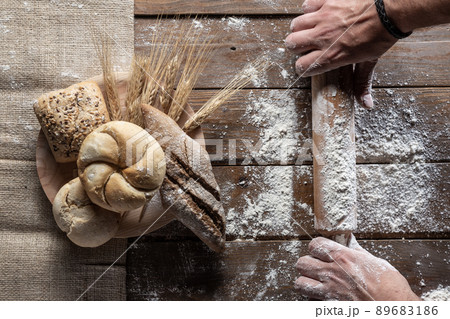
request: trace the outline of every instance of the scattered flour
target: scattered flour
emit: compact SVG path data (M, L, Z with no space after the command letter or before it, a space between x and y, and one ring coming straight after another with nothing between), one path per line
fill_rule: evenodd
M425 229L429 232L450 232L450 226L445 221L449 213L449 208L445 187L439 190L435 181L443 180L443 173L439 165L416 163L411 164L369 165L362 165L358 167L358 188L360 188L358 202L364 206L364 211L358 216L358 231L368 233L376 229L381 229L386 232L393 232L410 233ZM441 214L443 218L436 218L436 214Z
M246 18L239 18L233 17L230 17L226 18L222 18L222 21L227 21L228 30L229 29L242 31L247 24L250 23L250 19Z
M263 4L272 7L270 8L275 8L276 6L276 1L274 0L259 0L259 2Z
M267 76L267 72L263 74L254 67L250 65L246 67L244 71L247 76L251 76L251 81L253 85L253 86L258 87L266 86L268 82Z
M74 3L76 2L72 3L71 4L72 7L76 7L80 9L82 9L84 6L84 4L78 3Z
M284 68L281 72L281 74L284 79L289 79L290 77L290 75Z
M436 289L422 294L421 298L426 301L450 301L450 286L443 287L442 285L439 285Z
M245 206L231 208L227 214L227 235L236 236L240 238L259 238L274 233L284 236L296 236L292 226L293 222L292 214L294 206L294 193L293 189L294 167L271 166L266 168L261 176L255 173L252 179L257 182L261 189L256 199L243 194L243 198L245 202Z
M11 69L12 68L8 65L0 65L0 69L3 71L7 71Z
M300 148L301 143L308 142L306 138L301 135L298 125L298 112L295 100L295 97L283 94L283 92L274 91L270 91L266 94L258 97L252 92L250 93L249 100L244 117L253 125L260 128L260 139L257 144L260 146L252 155L260 165L267 161L273 163L281 160L281 164L285 164L289 161L295 160L295 156Z
M193 20L193 24L194 28L199 29L203 29L204 27L204 26L201 21L197 20Z
M428 137L426 132L425 132L417 126L426 118L426 114L419 114L417 106L414 104L416 100L414 96L409 96L406 101L404 97L396 95L392 89L386 89L387 96L385 104L381 105L372 110L366 110L362 108L356 108L356 125L357 157L370 161L388 161L392 163L409 162L423 162L433 151L431 143L426 142Z
M302 247L302 242L300 241L289 241L287 242L283 242L281 248L288 252L295 257L298 258L300 257L300 250Z

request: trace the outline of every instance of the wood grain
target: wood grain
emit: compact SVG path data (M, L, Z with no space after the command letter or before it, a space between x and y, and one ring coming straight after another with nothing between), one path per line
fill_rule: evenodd
M289 33L289 26L292 18L286 17L248 17L226 18L217 17L211 18L199 19L194 31L202 37L213 35L219 40L213 41L214 49L214 58L197 83L196 88L217 88L225 86L246 64L262 55L267 56L275 65L247 87L272 88L310 88L310 78L298 80L294 70L295 56L285 49L284 40ZM412 38L407 41L400 41L381 58L376 70L374 85L379 87L438 86L450 86L450 79L447 75L450 70L449 60L450 52L448 25L417 31ZM135 24L135 52L142 52L149 49L152 33L155 28L155 19L145 18L137 18ZM184 20L170 20L165 21L170 28L163 26L164 30L179 30Z
M450 186L446 178L450 173L450 164L427 164L416 166L406 165L357 165L357 184L358 222L356 234L359 238L450 238L450 225L448 211L450 199L445 192ZM224 207L227 214L227 240L244 239L264 240L298 238L307 239L317 234L313 224L313 189L312 166L281 167L273 166L236 167L223 166L214 168L215 175L221 189ZM172 223L150 235L160 239L179 239L193 235L178 223ZM286 182L280 181L280 177L286 179ZM279 201L275 205L270 201ZM420 185L419 189L414 184Z
M168 242L154 242L147 238L142 240L128 252L127 292L128 300L301 300L302 298L293 288L293 284L298 274L294 268L294 264L300 256L307 254L308 241L231 242L227 243L227 249L222 255L214 254L198 241ZM384 241L363 241L362 246L377 256L386 259L404 275L411 285L414 292L420 295L424 292L436 288L441 283L444 287L450 284L450 279L448 275L450 252L450 241Z
M450 164L426 164L422 165L358 165L358 236L366 238L449 238L450 231L448 209L450 202L447 191L450 187L447 176L450 176ZM312 166L287 166L281 167L267 166L263 167L221 166L213 169L222 192L222 198L228 217L227 240L240 238L267 239L309 238L308 234L315 235L313 225ZM42 232L51 231L63 235L54 222L51 212L51 205L42 190L37 176L34 162L0 160L0 173L8 182L0 185L0 200L3 204L0 212L2 216L1 231L12 229L20 229L24 232ZM171 224L151 235L161 239L191 237L191 233L178 224ZM424 197L420 194L408 191L410 184L403 182L401 177L405 178L424 171L426 175L415 178L410 182L420 184L422 190L429 191L429 196ZM278 208L267 202L275 196L288 203ZM287 177L286 184L277 184L277 173ZM398 177L397 181L387 180L383 183L382 176L394 175ZM371 196L375 188L385 197L379 198ZM391 225L390 220L403 222L396 228ZM28 219L24 220L17 212L22 212ZM417 199L425 200L420 204L414 204ZM411 200L411 205L406 204Z
M135 0L135 52L148 50L152 33L155 29L155 14L212 14L208 18L197 19L195 30L201 36L216 35L214 58L200 79L189 104L196 110L249 62L264 54L276 65L251 84L226 105L211 116L203 127L215 167L214 172L222 190L222 196L228 216L227 240L257 240L227 242L227 252L221 255L214 254L180 223L175 222L142 239L127 256L127 295L129 300L290 300L303 299L292 289L296 274L292 266L299 256L307 253L307 242L292 239L308 239L308 234L315 236L313 225L312 162L310 146L311 132L310 78L298 80L292 69L296 58L284 48L284 39L288 35L291 19L300 13L300 2L247 0L234 2L198 0ZM427 238L449 238L448 197L450 167L448 163L450 144L448 125L449 111L449 87L450 24L415 31L412 36L397 43L380 61L375 73L375 110L368 111L357 108L356 123L358 164L358 238L371 239L362 244L376 255L388 260L405 275L417 294L449 284L449 240L423 240ZM295 137L294 148L284 163L298 166L270 166L282 163L282 155L275 151L263 160L255 147L260 138L276 149L271 129L286 119L265 111L264 106L271 104L292 115L291 129L285 134L280 124L280 133ZM164 18L164 30L179 30L182 22L171 18ZM393 240L392 238L423 238L412 241ZM287 177L284 182L276 181L276 175ZM378 164L398 162L405 164L385 165ZM183 17L182 21L191 22L191 18ZM270 202L278 202L280 207L274 206ZM285 92L287 88L301 89ZM0 142L0 150L6 149Z
M188 14L192 15L199 14L234 14L238 15L283 14L301 14L302 0L295 1L291 0L266 0L268 1L254 0L226 1L224 0L196 0L192 1L176 0L135 0L135 15L155 15L164 14L168 15L183 14Z
M214 164L226 165L243 164L259 165L284 163L293 164L312 164L311 149L311 96L308 90L245 90L236 95L231 101L210 116L203 125L206 141L211 145L207 147ZM450 157L450 133L447 122L450 115L449 100L450 88L402 88L400 89L374 89L375 108L369 111L360 107L356 108L356 147L358 163L379 163L410 162L419 157L428 162L448 161ZM192 108L197 109L210 98L214 91L201 90L195 91L190 101ZM268 111L273 106L291 115L287 123L282 115ZM276 128L283 130L285 123L288 127L287 131L277 132ZM419 142L417 150L412 146ZM406 146L411 144L411 148Z
M284 159L286 164L312 164L311 150L311 99L309 90L244 90L235 96L221 108L211 115L202 127L208 144L207 149L212 157L213 165L257 164L256 159L261 164L273 165L279 163ZM401 88L397 89L375 89L375 110L368 111L358 107L356 115L356 129L357 159L358 163L369 163L410 162L416 156L422 156L426 162L444 162L450 160L450 133L447 120L450 116L449 100L450 88ZM17 123L7 115L7 111L3 110L6 116L3 124L14 129L5 132L0 140L0 158L35 161L36 140L40 129L36 119L30 118L22 123ZM197 90L192 93L189 103L196 111L217 91L209 90ZM278 107L280 112L291 114L286 133L271 130L271 125L276 124L282 128L283 118L267 111L272 104ZM278 138L282 138L289 143L285 154L277 154ZM263 155L258 150L263 144L257 145L260 139L272 153ZM420 142L420 148L405 150L403 144L409 144L415 141ZM252 156L251 149L256 152Z

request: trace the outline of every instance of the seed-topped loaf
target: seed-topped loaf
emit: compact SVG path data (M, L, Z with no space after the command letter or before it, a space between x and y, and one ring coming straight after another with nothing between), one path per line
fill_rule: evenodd
M96 128L110 120L104 98L98 85L94 82L86 81L71 86L65 89L43 94L34 105L34 110L43 130L56 161L60 163L71 162L76 161L80 147L86 136Z

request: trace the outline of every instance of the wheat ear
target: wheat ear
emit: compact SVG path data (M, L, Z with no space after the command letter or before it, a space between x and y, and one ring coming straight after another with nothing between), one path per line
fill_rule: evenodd
M149 104L156 107L157 97L163 79L166 72L166 67L169 61L170 52L168 48L173 34L165 35L156 37L157 32L155 32L153 36L151 49L147 58L148 59L147 63L148 67L146 71L146 83L142 95L142 103ZM156 45L156 41L158 38L162 38L162 45Z
M211 58L212 54L211 39L206 39L199 43L199 34L195 38L194 42L187 51L187 55L182 74L179 82L171 105L168 114L173 120L178 121L187 103L190 94L201 73L208 63ZM197 46L201 47L197 50L196 50ZM186 48L189 44L185 44Z
M148 60L141 56L134 55L132 65L130 76L128 81L127 90L126 106L127 108L127 120L137 125L142 126L144 125L142 112L140 107L141 103L141 95L144 88L145 82L146 63L148 63Z
M120 107L120 100L117 88L117 83L116 76L113 70L112 60L111 53L111 40L104 34L99 31L92 31L92 36L96 52L101 64L105 88L106 97L105 97L107 109L110 116L111 120L122 120L122 115Z
M248 65L239 73L221 90L209 100L187 121L183 127L184 132L188 132L200 126L208 116L216 110L228 100L236 93L258 76L261 73L270 67L270 62L263 58L259 58Z
M180 66L179 59L177 55L174 56L170 62L167 67L167 71L165 73L165 78L164 85L160 94L160 104L163 111L167 114L169 111L171 104L173 98L177 75Z

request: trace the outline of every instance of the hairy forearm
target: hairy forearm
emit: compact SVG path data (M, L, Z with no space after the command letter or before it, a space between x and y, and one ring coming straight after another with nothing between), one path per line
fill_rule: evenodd
M387 14L399 29L404 32L408 32L418 28L441 24L450 22L450 0L384 0L386 11Z

